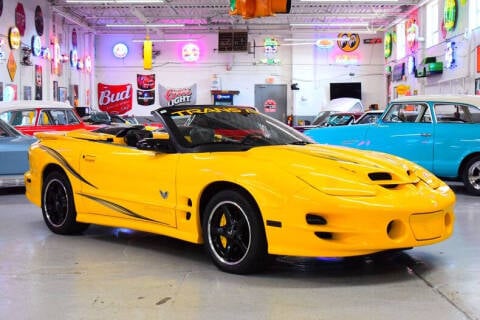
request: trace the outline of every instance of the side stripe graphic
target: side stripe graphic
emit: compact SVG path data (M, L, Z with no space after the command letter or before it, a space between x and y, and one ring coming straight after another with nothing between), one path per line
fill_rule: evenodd
M101 204L111 209L134 218L140 219L162 224L164 225L168 225L168 224L157 221L153 219L148 218L138 214L124 207L112 202L89 195L80 193L78 194L82 196Z

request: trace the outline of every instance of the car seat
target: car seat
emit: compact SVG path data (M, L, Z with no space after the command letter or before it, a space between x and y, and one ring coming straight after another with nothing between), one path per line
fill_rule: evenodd
M213 129L200 127L193 127L190 131L191 142L193 145L197 145L206 144L214 142L214 139L215 133Z
M153 136L152 132L148 130L142 129L131 129L125 134L124 139L125 142L128 146L135 147L140 140L147 138L152 138Z

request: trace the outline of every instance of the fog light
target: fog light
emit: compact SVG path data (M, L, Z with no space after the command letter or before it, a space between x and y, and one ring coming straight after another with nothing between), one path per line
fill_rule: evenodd
M404 236L406 231L406 229L405 225L402 221L398 220L393 220L388 223L386 230L389 237L393 240L397 240Z

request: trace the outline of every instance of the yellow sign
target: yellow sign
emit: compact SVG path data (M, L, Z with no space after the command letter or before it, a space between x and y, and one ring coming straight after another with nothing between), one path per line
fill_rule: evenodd
M13 51L10 51L9 57L7 63L7 67L8 71L11 81L13 81L16 73L17 66L13 53Z
M143 47L143 51L144 67L145 70L149 70L152 69L152 57L153 49L152 42L149 38L148 35L145 41L144 39Z
M358 34L354 33L340 33L338 36L337 44L340 49L346 52L351 52L357 49L360 43L360 37Z
M21 37L19 29L16 27L11 27L9 30L9 34L8 36L9 42L11 49L17 49L20 47L21 41Z

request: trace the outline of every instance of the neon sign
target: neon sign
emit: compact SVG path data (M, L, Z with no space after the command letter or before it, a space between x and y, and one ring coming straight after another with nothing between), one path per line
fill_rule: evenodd
M392 52L392 41L393 43L392 35L390 32L386 32L384 38L384 54L385 58L389 58L391 56Z
M198 61L200 54L200 49L197 44L192 43L188 43L182 47L182 59L187 62L194 62Z
M456 66L455 55L455 42L447 42L446 45L445 62L445 66L447 69L451 69L455 67Z
M454 29L456 24L457 16L457 1L455 0L445 0L444 9L444 26L446 30L446 31L450 31Z

